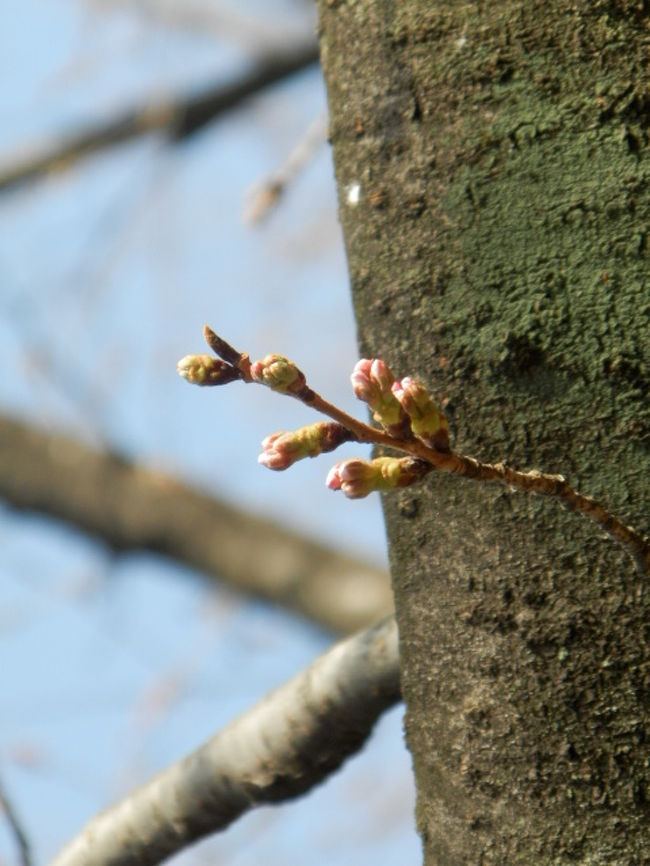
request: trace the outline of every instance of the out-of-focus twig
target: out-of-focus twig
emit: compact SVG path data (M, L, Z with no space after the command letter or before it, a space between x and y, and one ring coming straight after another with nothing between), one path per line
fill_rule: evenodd
M260 58L253 66L239 77L225 84L222 80L201 90L151 100L104 122L99 122L61 141L48 142L31 150L22 145L18 154L9 154L0 159L0 190L10 188L48 173L65 170L84 156L147 133L159 133L167 135L171 140L180 140L190 135L224 112L234 107L250 96L288 76L318 61L318 47L316 41L310 41Z
M301 795L325 779L363 745L380 714L400 700L399 665L396 622L392 616L377 625L338 644L303 671L188 756L161 773L113 807L93 818L81 833L66 846L51 866L153 866L205 835L223 829L242 814L257 805L284 801Z
M211 35L216 38L240 45L247 50L262 51L292 44L304 36L307 15L293 15L287 20L283 20L281 26L270 26L270 14L266 21L258 15L247 14L241 3L238 8L212 2L206 3L201 0L184 0L183 4L174 0L101 0L87 0L92 7L96 7L98 11L105 12L108 5L131 9L147 19L147 23L156 23L179 30ZM314 23L309 15L310 26Z
M32 866L31 846L26 832L18 816L15 808L5 788L1 778L0 779L0 809L5 815L8 827L15 841L18 852L20 866Z
M149 549L171 556L240 591L257 595L294 609L329 629L345 633L372 623L392 610L392 596L387 573L358 559L334 551L270 521L245 512L163 474L134 463L115 453L98 451L70 437L39 430L24 422L0 416L0 496L16 507L46 512L97 536L115 549Z
M244 222L251 225L258 224L267 217L285 192L289 185L314 156L326 139L328 122L328 114L324 111L312 122L299 142L290 154L284 164L275 172L254 186L247 194L243 216Z

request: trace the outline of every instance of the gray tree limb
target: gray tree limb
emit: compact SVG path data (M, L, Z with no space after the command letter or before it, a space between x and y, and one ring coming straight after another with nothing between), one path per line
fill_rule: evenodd
M221 830L253 806L295 798L320 783L363 745L379 715L400 700L398 644L395 620L391 616L375 626L337 644L314 663L192 753L157 776L110 809L96 816L53 862L54 866L152 866L207 834Z
M369 625L392 611L392 594L387 573L354 557L343 555L267 520L255 516L170 477L137 464L116 453L98 451L71 437L38 429L22 421L0 416L0 496L14 507L44 512L70 523L99 538L116 550L147 549L173 557L236 589L289 607L330 629L344 634Z

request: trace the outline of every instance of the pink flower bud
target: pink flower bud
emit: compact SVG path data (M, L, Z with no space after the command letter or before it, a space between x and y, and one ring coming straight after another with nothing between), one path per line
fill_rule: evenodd
M326 485L329 489L336 490L341 489L342 483L339 472L341 463L336 463L329 471L326 477Z
M351 378L352 387L356 397L366 403L373 412L374 419L388 430L401 427L406 415L392 392L392 386L395 380L392 372L386 363L380 359L362 359L355 365Z
M347 498L363 498L377 488L376 483L378 479L377 472L370 462L353 458L338 463L330 469L326 479L326 487L335 490L342 490Z
M263 359L252 364L250 368L251 375L253 380L264 384L278 392L297 394L306 386L305 376L292 361L283 356L275 354L270 354Z
M277 432L266 437L262 442L262 452L258 457L258 462L270 469L280 471L288 468L298 457L292 455L285 440L292 434L283 432Z
M403 458L381 457L370 461L354 458L337 463L329 472L326 481L326 487L335 490L342 490L346 497L353 499L362 498L374 491L384 491L399 487L408 486L423 477L431 468L426 462L407 457Z
M357 398L367 403L374 398L376 393L376 386L371 382L370 375L370 370L373 362L369 359L361 359L356 363L350 378L354 393Z
M333 422L320 422L289 432L277 432L265 438L262 443L262 452L257 459L259 463L273 470L284 470L300 459L317 456L321 453L331 451L343 442L353 438L353 434L340 424Z
M449 452L448 422L445 416L423 384L410 377L406 377L399 381L395 382L392 387L393 393L410 419L411 430L419 438L432 447L440 451Z
M177 363L177 373L191 383L206 386L211 386L225 384L239 378L239 373L236 368L225 362L210 355L187 355Z

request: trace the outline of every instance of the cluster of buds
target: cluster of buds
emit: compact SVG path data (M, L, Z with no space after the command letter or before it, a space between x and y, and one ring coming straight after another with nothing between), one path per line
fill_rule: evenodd
M409 376L397 381L389 367L381 360L362 359L357 363L351 376L352 387L357 398L367 403L373 414L373 418L385 428L388 433L396 438L402 438L411 434L417 437L430 447L442 452L449 452L448 423L446 417L424 385Z
M264 439L258 461L272 470L284 470L299 460L333 450L346 441L377 441L386 446L386 433L397 450L413 451L416 439L439 453L450 452L447 419L423 384L410 377L397 380L387 364L380 359L362 359L358 361L351 376L352 387L357 398L367 403L375 421L383 427L382 439L373 438L380 432L359 422L327 403L307 386L305 376L294 363L282 355L271 354L251 364L248 355L238 352L206 326L204 333L209 346L219 357L208 355L188 355L178 362L178 373L189 382L204 386L219 385L238 380L263 384L278 392L291 395L341 421L320 422L289 432L277 431ZM348 498L363 498L373 491L385 491L409 485L421 479L436 464L413 456L399 458L384 456L372 460L352 459L340 461L329 472L326 483L329 488L342 491Z
M442 452L449 452L449 437L448 422L446 417L424 385L410 377L406 377L399 381L395 381L392 386L393 393L408 417L412 433L428 445Z
M499 480L503 483L560 497L573 510L590 514L612 537L629 545L642 571L650 572L650 545L647 539L619 521L598 502L573 490L561 476L544 474L534 471L523 473L501 464L484 464L463 455L451 453L447 418L423 383L409 376L397 381L387 364L379 359L360 359L350 377L355 395L368 405L381 430L359 421L325 400L307 385L305 377L295 364L284 356L273 354L251 364L249 354L239 352L205 325L204 336L215 355L188 355L178 362L178 373L189 382L200 385L220 385L236 380L261 383L274 390L294 397L334 420L310 425L291 432L277 432L263 439L259 462L272 470L284 470L299 460L333 450L346 441L372 443L411 455L402 458L383 456L368 461L356 458L339 461L328 473L326 483L330 489L341 490L349 499L363 498L373 491L385 491L410 485L418 481L434 468L484 480Z
M410 377L398 381L386 363L379 359L361 359L355 366L351 379L354 394L369 405L374 418L396 442L416 436L426 444L440 451L450 451L446 418L424 386ZM349 498L362 498L374 491L384 491L413 484L431 469L430 463L413 458L380 457L373 460L351 459L339 462L329 472L326 483L330 489L340 490ZM284 470L300 459L333 450L343 442L357 438L342 424L325 422L308 426L292 432L277 432L264 439L258 461L269 469ZM292 362L280 355L268 355L264 360L255 362L250 368L251 378L281 392L297 395L306 388L305 377Z
M269 354L264 359L251 364L250 373L253 380L281 393L299 394L305 388L306 380L304 375L293 362L281 355L275 354Z
M421 479L432 467L424 461L408 457L401 458L381 457L368 461L357 458L340 461L329 472L326 481L327 487L334 490L340 490L350 499L364 498L374 491L385 491L400 487L408 486Z
M362 359L356 363L350 378L355 396L367 404L372 412L374 420L383 426L386 431L391 435L399 437L408 433L408 418L392 389L395 379L394 375L386 363L380 359Z
M334 450L341 444L354 438L353 434L342 425L335 422L320 422L289 432L278 432L266 437L262 442L263 451L258 458L259 463L273 470L284 470L299 460L309 457L315 457L322 453Z

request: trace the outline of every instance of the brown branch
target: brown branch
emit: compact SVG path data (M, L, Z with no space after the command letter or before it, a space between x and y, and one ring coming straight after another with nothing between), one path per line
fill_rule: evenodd
M338 644L303 671L184 759L168 768L116 805L92 819L80 834L67 845L51 866L154 866L203 836L222 830L242 814L257 805L296 798L321 782L362 747L379 716L400 700L399 663L396 622L392 616L377 625Z
M318 46L314 40L261 58L253 67L231 82L220 81L201 90L153 100L71 135L65 140L30 150L23 145L20 149L20 155L8 154L0 162L0 191L36 179L47 173L67 169L79 159L103 149L148 133L163 133L174 141L187 137L224 112L233 108L252 95L318 61Z
M239 377L249 382L250 376L250 365L246 366L249 356L236 350L226 341L205 325L203 331L204 337L210 348L221 358L226 362L239 370Z
M73 438L37 429L21 421L0 416L0 496L15 507L44 512L78 526L118 550L145 548L173 557L240 591L253 594L290 608L335 631L345 633L368 625L392 610L392 597L387 573L353 557L340 554L262 518L256 517L165 475L140 466L115 453L99 452Z
M593 519L611 537L625 546L632 554L640 571L650 575L650 540L632 527L625 524L614 515L600 502L573 489L564 476L547 474L534 470L526 472L514 469L503 463L489 464L469 456L449 451L436 450L415 437L398 437L360 421L329 402L306 385L302 389L286 392L350 430L358 441L382 446L406 453L429 464L435 470L459 475L479 481L493 481L524 491L557 498L569 509ZM239 367L241 378L248 382L254 380ZM248 358L230 347L233 357ZM203 331L217 337L207 326Z
M489 464L472 457L453 452L441 452L426 445L418 439L397 439L384 432L358 421L327 402L316 393L308 389L304 402L352 430L360 442L378 444L404 452L425 461L438 471L460 475L479 481L493 481L524 491L557 498L570 510L583 514L599 524L603 530L630 550L640 570L650 575L650 543L646 537L621 521L610 512L598 500L574 490L564 476L543 473L538 470L522 471L514 469L503 463Z

